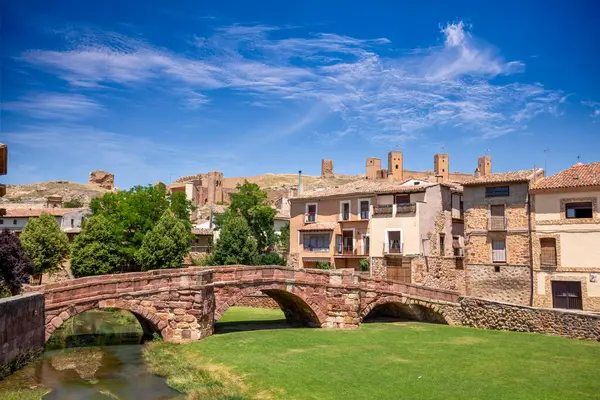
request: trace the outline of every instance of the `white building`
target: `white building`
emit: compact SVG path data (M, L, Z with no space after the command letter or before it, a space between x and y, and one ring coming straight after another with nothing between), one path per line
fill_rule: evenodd
M77 234L81 232L82 224L85 219L91 212L89 209L83 208L10 208L6 210L6 214L0 217L0 229L7 229L14 232L18 235L23 231L30 218L39 218L42 213L49 214L55 217L61 228L68 235L71 240Z

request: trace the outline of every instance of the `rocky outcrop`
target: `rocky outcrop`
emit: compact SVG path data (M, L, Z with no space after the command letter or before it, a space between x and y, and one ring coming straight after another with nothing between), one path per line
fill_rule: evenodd
M90 185L99 187L108 190L114 190L114 174L105 171L99 170L90 172L88 183Z

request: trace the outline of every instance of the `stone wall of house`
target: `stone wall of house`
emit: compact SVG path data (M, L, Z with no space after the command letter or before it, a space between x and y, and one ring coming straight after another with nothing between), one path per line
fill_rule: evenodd
M286 265L289 267L295 268L299 268L300 267L299 262L299 253L292 253L290 252L287 257L287 261Z
M372 266L371 264L372 274L373 278L380 278L385 279L387 276L387 269L386 265L385 258L381 257L372 257L371 260Z
M25 294L27 295L16 296L0 299L0 380L39 355L43 350L45 342L44 296L37 293Z
M462 265L462 259L458 259L454 257L445 257L431 256L427 257L419 256L411 259L411 282L417 284L421 284L428 287L456 291L462 295L466 295L465 271Z
M520 266L498 265L466 265L465 270L465 290L467 296L477 297L514 304L529 304L531 285L530 272L528 267Z
M460 298L460 314L462 314L461 325L484 329L529 332L580 339L600 341L600 314L555 309L537 308L473 298Z
M235 306L246 307L259 308L278 309L280 308L276 301L267 295L259 292L244 297L235 304Z

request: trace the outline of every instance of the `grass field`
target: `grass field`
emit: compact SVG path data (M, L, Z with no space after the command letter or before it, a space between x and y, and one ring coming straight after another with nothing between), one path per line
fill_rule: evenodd
M468 328L410 322L363 324L359 330L283 329L240 331L215 335L199 342L181 345L156 342L146 347L145 356L152 370L169 378L168 384L196 399L345 399L600 399L600 343L531 334L477 330ZM231 307L219 322L229 327L236 321L248 321L253 328L279 326L284 315L278 310Z

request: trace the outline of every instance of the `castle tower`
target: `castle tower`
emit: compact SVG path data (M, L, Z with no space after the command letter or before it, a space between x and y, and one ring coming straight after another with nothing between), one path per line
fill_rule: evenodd
M392 151L388 153L388 176L391 176L392 180L397 181L403 181L403 153L399 151Z
M224 201L223 188L223 172L213 171L207 174L207 196L209 204L222 202Z
M477 169L478 169L481 176L486 176L492 174L492 163L491 156L487 155L485 156L480 156L478 159L478 165Z
M369 157L366 161L366 178L369 179L377 179L378 175L378 172L381 168L381 161L379 158Z
M438 153L434 155L434 172L435 176L439 178L439 180L443 181L447 181L449 178L449 158L448 154Z
M329 159L322 159L321 172L321 177L332 177L334 174L334 165L333 160Z

